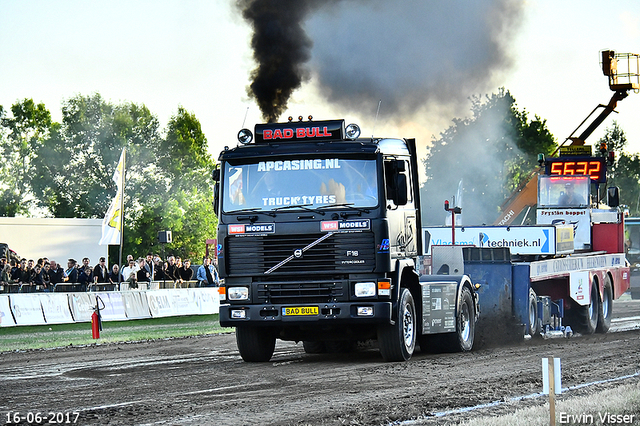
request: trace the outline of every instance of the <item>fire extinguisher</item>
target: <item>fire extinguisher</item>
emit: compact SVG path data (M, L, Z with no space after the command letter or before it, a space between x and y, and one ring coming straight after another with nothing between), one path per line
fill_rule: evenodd
M96 305L93 313L91 317L92 333L92 339L100 339L100 332L102 329L102 323L101 319L100 310L105 308L104 303L100 297L96 295ZM100 306L100 302L102 302L102 309Z

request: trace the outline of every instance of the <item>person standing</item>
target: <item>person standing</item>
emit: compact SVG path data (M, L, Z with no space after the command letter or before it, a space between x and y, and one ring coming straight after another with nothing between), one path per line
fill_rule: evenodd
M191 264L190 259L185 259L184 262L183 267L179 268L178 272L182 281L182 282L186 282L191 281L191 280L193 276L193 271L191 268Z
M145 266L144 266L147 273L148 273L149 281L153 281L155 276L153 254L151 253L147 253L145 261Z
M123 281L124 281L122 276L120 273L120 269L118 264L114 263L112 267L112 269L109 275L109 282L114 285L117 286Z
M68 278L65 280L71 284L78 283L78 275L77 262L73 259L68 259L67 266L67 268L65 272L65 276Z
M211 286L218 286L218 274L216 269L211 263L211 259L208 257L203 257L203 265L198 269L196 278L198 281L200 286L208 287Z
M99 263L95 265L92 275L93 275L93 280L94 284L104 284L109 282L109 273L108 269L106 265L106 261L104 257L100 257Z
M178 279L177 272L176 260L174 256L170 255L167 260L168 260L167 266L165 271L164 272L167 280L170 280L174 282Z
M49 274L50 270L50 262L45 262L39 273L38 279L40 283L42 291L47 292L52 291L50 276Z
M151 281L151 276L149 271L148 271L145 259L139 259L138 264L138 269L136 273L136 277L138 282L142 282L147 284L148 285Z
M50 260L50 267L49 276L51 281L51 285L54 286L59 283L65 282L65 275L64 270L61 265L60 265L54 260Z

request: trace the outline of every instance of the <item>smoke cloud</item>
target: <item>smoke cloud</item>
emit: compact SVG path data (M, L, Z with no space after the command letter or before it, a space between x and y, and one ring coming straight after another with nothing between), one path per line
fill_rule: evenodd
M238 4L243 16L254 28L252 44L257 67L252 74L252 82L248 90L260 107L266 121L276 121L285 110L291 94L308 80L331 109L342 114L350 113L362 118L373 119L379 100L381 121L390 125L409 125L411 129L442 128L442 123L451 123L456 116L469 116L470 96L494 92L511 66L510 45L522 19L524 2L517 0L439 1L431 0L239 0ZM465 169L465 161L500 167L490 156L470 158L459 151L456 158L438 158ZM455 173L450 173L451 181L440 175L442 189L445 193L454 194L460 181ZM408 137L415 137L426 146L433 132L424 134L404 134ZM465 193L472 191L473 179L465 180ZM481 198L496 199L484 192ZM443 200L439 199L433 204L440 206ZM496 191L502 191L498 182Z
M508 70L511 62L508 52L509 43L521 17L522 2L512 0L448 1L405 0L401 1L375 0L363 1L343 0L326 6L311 16L306 24L307 33L313 42L311 67L315 81L329 100L353 110L361 110L363 104L376 105L381 99L385 114L413 116L415 111L428 104L448 105L467 101L468 96L495 88L496 77Z
M248 94L256 100L265 121L274 123L286 109L289 98L295 89L299 88L309 75L304 65L310 59L312 42L303 28L303 23L309 12L322 2L311 0L240 0L237 4L244 18L252 27L254 31L251 43L257 67L251 74L252 82L248 88Z

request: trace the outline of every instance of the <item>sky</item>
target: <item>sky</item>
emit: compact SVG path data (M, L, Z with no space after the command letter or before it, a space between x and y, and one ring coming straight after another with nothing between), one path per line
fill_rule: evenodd
M636 0L601 1L591 0L486 0L484 4L497 4L487 10L470 11L465 1L418 0L413 18L395 16L389 5L413 3L387 0L384 7L370 7L357 0L334 0L326 7L309 15L303 26L313 43L306 81L293 94L281 122L288 116L312 115L316 120L342 118L361 125L364 135L416 137L424 155L430 140L448 127L452 119L470 116L469 97L497 92L503 86L515 97L518 107L546 120L550 130L561 143L598 104L607 104L612 94L599 65L601 49L640 54L640 3ZM255 65L250 45L252 29L243 19L233 1L221 0L98 0L92 1L0 0L0 105L7 109L18 100L29 98L46 105L55 121L61 121L61 103L74 96L98 93L112 103L131 102L146 105L164 127L180 105L196 115L207 138L211 155L215 158L224 147L237 145L237 131L261 122L260 110L246 92ZM357 54L361 51L392 60L395 68L409 71L406 79L389 78L376 89L374 77L368 95L356 104L336 101L341 92L329 80L336 69L352 75L364 67L376 78L378 71L393 74L393 68L369 66ZM640 152L640 94L632 93L618 104L617 111L587 140L594 145L614 118L627 135L629 153ZM415 93L429 98L428 102L393 109L404 98L386 101L396 84L398 96L412 89L414 75L429 69L424 66L447 57L456 58L448 80L440 74ZM382 50L375 45L347 45L352 19L356 25L375 21L375 25L361 25L363 37L374 37L387 30L387 39L408 41ZM476 15L484 12L484 28L489 38L500 37L498 48L475 49L477 35L467 30ZM430 26L429 45L417 54L408 40L420 40L417 32ZM452 24L436 28L438 23L421 16L431 6ZM335 55L333 44L342 44L342 55ZM399 21L400 26L385 26L386 19ZM464 73L455 68L458 63L469 68ZM375 100L379 88L381 108Z

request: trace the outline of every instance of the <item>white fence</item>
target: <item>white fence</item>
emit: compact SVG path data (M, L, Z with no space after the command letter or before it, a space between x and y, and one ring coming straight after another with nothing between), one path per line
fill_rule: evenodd
M188 288L148 290L137 290L98 292L48 293L18 293L0 294L0 327L23 325L38 325L83 322L89 322L97 303L101 309L100 313L103 321L116 321L173 316L209 314L219 313L219 293L216 287Z

